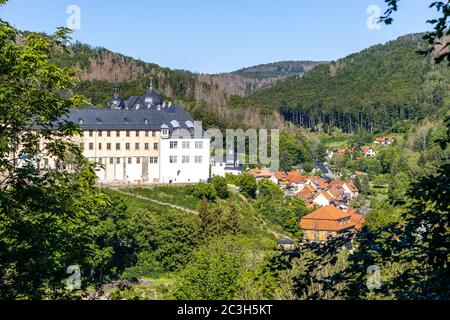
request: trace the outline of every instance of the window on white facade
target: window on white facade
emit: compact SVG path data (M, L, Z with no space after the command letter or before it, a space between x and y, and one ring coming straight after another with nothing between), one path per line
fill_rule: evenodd
M201 141L196 141L195 144L195 149L203 149L203 142Z
M109 163L112 164L113 164L114 161L113 160L115 159L111 158L110 159Z
M171 141L170 144L170 149L177 149L178 147L178 142L176 141Z
M144 145L144 149L147 150L149 150L149 143L145 143Z
M135 150L139 150L140 148L140 144L139 143L135 143Z
M159 148L159 144L158 143L154 143L154 148L153 146L154 150L158 150Z
M182 144L182 148L185 149L190 149L190 142L188 141L183 141Z
M132 164L132 158L128 158L128 164Z
M169 162L172 164L176 164L177 162L177 156L170 156L169 158Z
M120 164L121 162L121 158L117 158L116 161L117 164Z
M149 161L150 161L151 164L157 164L158 162L158 158L156 157L150 157Z
M195 156L195 160L194 158L196 164L198 164L202 163L203 157L201 156Z
M141 163L141 158L139 157L136 158L136 163L139 164Z
M185 164L189 164L190 162L190 156L182 156L182 163Z

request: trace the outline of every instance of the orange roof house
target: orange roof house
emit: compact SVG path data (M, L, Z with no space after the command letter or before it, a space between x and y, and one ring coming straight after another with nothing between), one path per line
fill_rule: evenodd
M366 217L356 212L356 210L352 208L349 208L348 211L349 212L351 216L350 217L351 223L355 225L354 227L355 231L361 231L364 223L365 223L366 219Z
M341 148L337 150L335 154L337 156L341 156L341 157L345 155L346 151L346 149Z
M325 191L318 193L314 198L313 202L318 205L321 206L327 206L333 203L334 203L334 198L329 192Z
M314 205L313 200L315 196L315 189L314 189L310 186L305 186L303 189L295 194L297 197L305 201L305 202L308 207L312 207Z
M353 196L357 196L358 194L358 190L352 181L346 181L334 180L330 182L330 186L333 187L339 187L344 189L347 193L351 193Z
M278 171L279 172L275 172L274 177L278 180L285 180L287 176L288 175L284 172Z
M343 234L350 232L355 232L355 226L363 221L354 216L352 220L352 213L343 211L333 206L324 206L309 214L303 217L300 222L300 227L304 232L304 239L308 241L325 241L331 237L336 238Z
M329 186L328 182L324 178L318 177L311 177L310 180L314 182L319 188L323 190L328 188Z
M376 138L374 142L376 144L389 145L394 143L395 141L395 139L391 137L384 137L382 138Z
M335 199L339 199L343 196L344 192L344 190L341 186L337 185L332 185L328 190L328 191Z
M365 146L361 148L361 153L366 157L372 157L376 155L375 151L369 146Z
M292 171L287 174L286 179L289 183L299 183L304 180L304 176L302 176L300 172L296 171Z
M271 178L273 174L268 170L266 169L261 169L258 168L254 169L250 169L249 172L252 175L256 178Z

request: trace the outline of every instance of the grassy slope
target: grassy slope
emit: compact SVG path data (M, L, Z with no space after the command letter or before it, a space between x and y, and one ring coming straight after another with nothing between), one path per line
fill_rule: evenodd
M231 196L234 202L239 206L241 214L240 218L242 235L241 234L242 244L245 249L252 257L258 261L262 261L264 257L271 254L276 247L276 238L274 234L282 229L265 221L262 217L258 217L255 211L249 202L245 201L237 194L232 194ZM170 293L170 289L177 277L176 273L168 273L157 279L147 278L141 279L141 283L132 286L132 290L122 292L121 297L128 299L171 299ZM160 201L179 205L191 209L196 209L199 200L192 197L189 193L189 187L183 186L166 186L164 187L127 189L126 191ZM129 212L135 212L139 210L149 210L156 214L169 210L167 206L159 205L152 202L123 194L113 190L108 189L107 192L123 200L127 204ZM110 286L106 286L109 293L113 292L116 288Z

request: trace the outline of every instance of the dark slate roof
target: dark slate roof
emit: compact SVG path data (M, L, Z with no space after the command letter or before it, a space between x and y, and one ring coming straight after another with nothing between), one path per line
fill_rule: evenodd
M321 171L323 172L321 173L328 174L330 171L328 167L325 163L321 162L318 162L316 168L320 170Z
M86 108L88 109L70 109L69 115L63 118L64 119L79 125L84 130L159 130L163 124L166 124L170 130L174 129L171 123L175 119L182 129L189 129L194 121L190 115L184 111L182 107L177 105L173 105L169 108L158 110L154 107L148 109L134 110L122 110L100 109Z
M155 106L160 105L163 103L163 99L162 98L155 90L151 89L148 91L147 91L145 95L141 98L144 102L145 104L149 104L150 101L150 104Z

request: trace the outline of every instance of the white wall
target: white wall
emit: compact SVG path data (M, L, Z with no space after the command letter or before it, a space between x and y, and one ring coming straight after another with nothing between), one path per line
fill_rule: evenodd
M205 182L209 179L210 163L210 139L161 139L160 146L160 183L192 183ZM195 163L195 156L202 156L202 163ZM195 148L195 142L202 142L203 144L202 148L200 149ZM182 163L182 159L183 155L189 157L189 163ZM178 144L176 148L170 149L170 142L177 142ZM177 163L170 163L170 156L177 157ZM183 148L183 140L190 143L189 148Z
M225 169L226 164L223 162L212 162L211 167L211 176L221 177L225 177L226 174Z
M321 194L315 198L313 202L321 206L326 206L330 205L330 203L326 197L322 194Z

